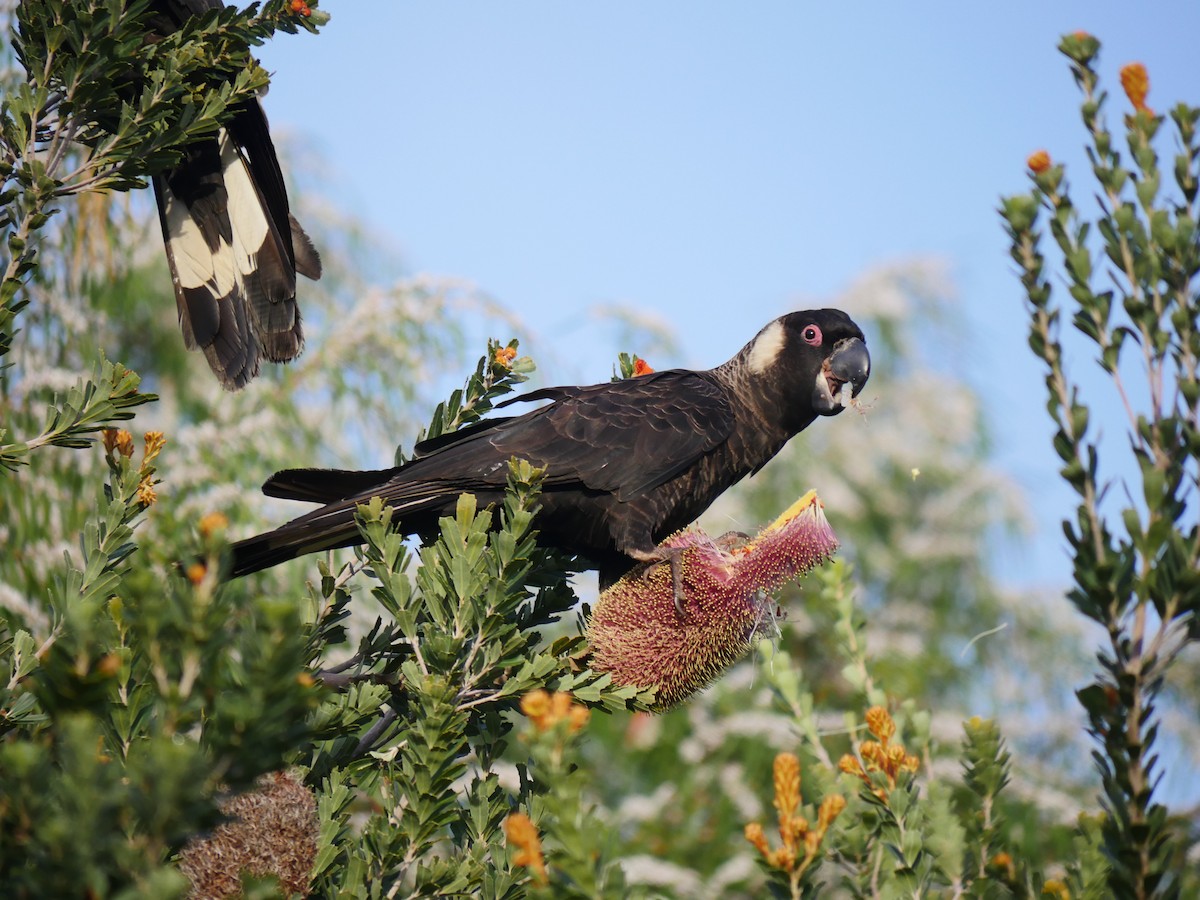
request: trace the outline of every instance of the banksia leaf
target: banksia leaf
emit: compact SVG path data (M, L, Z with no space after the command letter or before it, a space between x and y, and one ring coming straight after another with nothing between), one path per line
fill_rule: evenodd
M633 571L601 594L587 626L593 670L611 673L614 683L656 688L657 708L664 709L677 704L707 685L748 652L764 623L775 619L774 605L765 594L830 558L838 545L815 492L809 492L752 540L734 546L725 538L715 540L696 528L682 531L666 539L659 548L675 555L681 574L681 595L676 602L671 566L667 561Z

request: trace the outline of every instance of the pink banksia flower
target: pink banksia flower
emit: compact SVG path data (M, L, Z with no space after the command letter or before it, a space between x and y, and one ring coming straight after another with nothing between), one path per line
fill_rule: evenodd
M670 563L666 562L634 570L600 595L587 628L593 670L610 673L617 684L656 688L656 706L661 710L675 705L707 685L749 651L757 634L776 619L775 605L766 594L829 559L839 545L815 493L810 491L752 540L733 546L724 538L715 540L696 528L682 531L662 542L661 549L678 552L682 589L677 607Z

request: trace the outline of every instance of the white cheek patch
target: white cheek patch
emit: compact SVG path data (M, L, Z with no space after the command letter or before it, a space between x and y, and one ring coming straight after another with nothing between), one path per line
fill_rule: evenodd
M766 327L755 340L749 356L748 363L751 373L760 374L773 365L783 351L786 339L786 335L784 327L779 321L775 321Z

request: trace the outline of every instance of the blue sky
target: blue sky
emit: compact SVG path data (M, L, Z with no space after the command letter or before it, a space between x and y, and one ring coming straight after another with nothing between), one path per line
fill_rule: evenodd
M816 4L796 2L425 2L324 0L333 18L321 36L280 36L259 54L274 78L267 106L273 127L314 148L329 170L324 180L331 202L354 210L398 249L397 269L470 278L561 350L548 381L602 381L611 370L614 347L596 338L584 311L597 304L624 303L673 323L683 364L705 368L728 357L774 315L829 300L871 266L919 254L948 261L967 325L962 347L951 348L987 401L998 461L1026 490L1044 541L1013 560L1009 581L1067 581L1069 569L1058 524L1072 500L1059 484L1043 408L1040 372L1026 347L1022 300L995 209L1000 195L1024 189L1024 159L1038 147L1075 167L1073 182L1086 186L1077 90L1055 45L1062 33L1084 28L1104 41L1100 67L1112 96L1110 122L1125 108L1115 73L1124 62L1141 59L1151 70L1151 106L1164 110L1180 99L1200 104L1196 57L1200 2L1073 2Z

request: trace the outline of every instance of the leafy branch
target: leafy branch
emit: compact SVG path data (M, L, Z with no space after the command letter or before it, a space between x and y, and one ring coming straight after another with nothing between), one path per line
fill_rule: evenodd
M1004 199L1002 210L1031 313L1029 344L1046 367L1047 409L1058 429L1053 444L1063 463L1062 476L1080 497L1075 519L1064 524L1074 557L1074 606L1105 629L1108 645L1099 655L1101 674L1079 694L1099 749L1093 755L1102 777L1109 814L1102 829L1110 863L1109 888L1120 896L1172 896L1179 886L1168 875L1178 838L1169 825L1165 808L1153 795L1160 773L1154 746L1160 728L1155 709L1168 670L1184 645L1198 635L1196 614L1200 607L1200 527L1195 521L1200 433L1197 422L1200 299L1194 285L1200 262L1196 209L1198 149L1195 130L1200 110L1180 104L1172 111L1179 147L1174 163L1175 196L1161 196L1163 181L1154 141L1165 120L1145 104L1149 83L1145 67L1135 62L1122 69L1122 83L1135 111L1126 117L1125 139L1134 166L1126 166L1101 115L1106 98L1094 67L1100 42L1083 33L1064 37L1060 47L1083 94L1082 117L1090 138L1088 156L1101 192L1095 225L1102 254L1112 266L1102 289L1093 263L1092 226L1071 201L1062 165L1052 165L1044 152L1030 158L1032 192ZM1127 415L1130 453L1141 487L1111 524L1100 472L1100 444L1090 426L1090 410L1066 372L1061 320L1065 308L1052 302L1038 220L1043 213L1066 270L1073 328L1093 344ZM1148 402L1138 410L1127 377L1136 371Z

